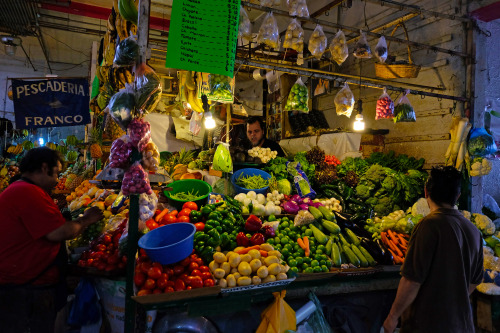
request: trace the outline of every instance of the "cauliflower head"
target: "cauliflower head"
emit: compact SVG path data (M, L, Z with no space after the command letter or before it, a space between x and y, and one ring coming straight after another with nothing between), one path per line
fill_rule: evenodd
M490 236L494 234L496 229L495 225L494 224L490 218L485 215L476 213L473 213L470 220L479 230L483 235L484 236Z

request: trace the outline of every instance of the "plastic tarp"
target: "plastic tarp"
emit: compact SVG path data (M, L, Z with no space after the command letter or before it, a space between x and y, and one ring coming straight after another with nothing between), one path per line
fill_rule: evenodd
M191 149L195 148L193 144L190 148L183 139L179 139L170 131L170 127L174 124L174 119L170 116L157 113L151 113L146 115L145 120L151 124L151 139L157 146L159 151L179 151L184 147ZM178 131L176 125L176 131L178 135L185 132L185 137L190 139L192 135L189 131L189 120L185 120L179 123L187 129L184 131ZM204 133L204 129L202 129L196 138L200 138L195 144L201 145Z
M358 155L360 150L361 134L359 133L330 133L328 134L324 134L320 136L311 136L299 138L281 140L279 144L285 151L290 156L302 151L307 151L317 145L329 155L335 155L337 158L342 159L348 156Z

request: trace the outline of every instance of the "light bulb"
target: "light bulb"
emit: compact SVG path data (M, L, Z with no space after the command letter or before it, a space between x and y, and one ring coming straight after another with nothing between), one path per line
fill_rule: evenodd
M205 119L204 124L206 129L212 129L216 127L216 125L215 121L212 116L211 112L206 112L205 115Z
M191 103L188 103L186 104L187 108L192 109L191 105L189 104Z
M44 139L43 138L39 138L38 141L39 141L39 145L42 146L44 145Z
M354 121L353 127L354 131L363 131L365 128L365 123L364 123L362 114L360 114L358 113L355 118L355 123Z

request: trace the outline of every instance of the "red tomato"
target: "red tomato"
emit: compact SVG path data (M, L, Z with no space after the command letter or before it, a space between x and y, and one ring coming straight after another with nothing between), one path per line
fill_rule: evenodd
M162 273L162 270L161 272L160 268L152 266L148 271L148 277L155 280L161 277Z
M102 262L103 261L98 261L98 264L96 266L97 269L103 271L105 270L107 266L106 263Z
M213 279L206 279L205 281L204 279L203 285L204 283L204 287L212 287L216 284L215 283Z
M146 280L146 275L144 273L140 272L139 273L135 272L137 273L134 276L134 282L135 284L138 288L143 286Z
M203 281L201 277L199 276L191 276L190 278L189 285L194 289L198 288L202 288L203 286Z
M181 279L178 279L175 281L174 290L177 291L185 290L186 288L185 282Z
M77 266L78 265L80 267L85 267L87 266L87 262L84 260L78 260Z
M171 280L170 280L168 281L167 282L167 288L170 287L174 288L173 287L175 286L175 282Z
M196 258L195 260L194 258L194 263L195 261L198 265L199 266L205 265L204 264L204 263L202 259L200 258Z
M144 288L150 290L151 290L155 289L156 285L156 284L155 280L154 280L150 278L146 279L146 280L144 284Z
M121 262L125 264L127 263L127 258L124 254L121 258Z
M152 293L153 294L161 294L164 292L160 289L154 289Z
M194 269L195 270L199 268L199 265L195 262L194 261L190 263L188 267L188 269L191 273Z
M103 237L103 243L107 245L112 243L112 238L109 234L105 234Z
M98 259L101 258L104 253L103 251L95 251L90 254L90 258L94 259Z
M146 257L147 259L147 255L145 250L141 248L139 250L139 256L142 257Z
M113 244L116 246L118 246L119 242L119 238L120 239L122 234L120 233L118 233L114 235L113 238Z
M170 224L178 222L177 221L177 219L175 215L167 214L162 218L161 222L166 225Z
M198 269L202 272L210 272L210 270L208 266L202 265L201 267L200 265Z
M158 288L164 290L168 285L167 286L168 278L166 278L162 276L163 277L161 277L156 281L157 287Z
M143 273L147 274L149 270L151 267L151 263L147 262L144 262L140 264L141 270Z
M163 272L163 265L157 262L153 262L152 265L152 267L156 267L160 269L161 272Z
M178 213L177 217L184 216L189 216L189 215L191 211L192 210L188 208L184 208Z
M186 289L187 290L192 290L192 287L191 286L187 286Z
M177 218L177 222L186 223L190 223L190 219L189 216L178 216Z
M114 265L119 264L117 263L121 261L121 259L118 255L117 253L114 254L108 257L107 262L109 264Z
M185 203L184 203L182 208L184 209L188 208L186 209L194 210L198 210L198 207L196 203L194 202L187 202Z
M173 287L171 286L169 286L165 288L164 292L167 293L173 292L175 291Z
M117 268L121 270L124 270L126 267L126 263L120 262L117 264Z
M174 270L172 268L165 266L164 269L164 273L167 273L169 278L173 276L174 274Z
M149 220L145 222L147 223L145 223L147 227L151 230L153 230L159 227L159 224L152 219Z
M188 284L189 280L189 276L185 273L181 274L181 276L180 274L179 279L183 280L185 284Z
M200 270L196 269L194 269L191 273L192 276L196 276L200 277L202 276L202 272Z
M114 264L110 265L109 264L107 265L106 266L104 270L107 272L115 271L116 270L118 266Z
M148 295L152 293L152 291L147 289L142 289L138 291L137 296L141 296Z
M203 231L205 227L205 224L203 222L199 222L194 224L196 228L196 231Z
M201 275L201 277L203 280L212 279L212 276L210 272L202 272Z
M164 279L169 280L169 275L166 273L164 272L162 273L160 278L166 278Z
M159 215L160 214L162 210L158 209L156 209L155 212L155 216Z
M178 265L176 265L173 267L173 271L174 275L179 275L183 273L184 271L184 266Z
M96 246L96 250L98 251L102 251L103 252L107 250L107 248L105 244L99 244Z
M179 262L180 265L184 266L188 266L191 262L190 258L188 257Z

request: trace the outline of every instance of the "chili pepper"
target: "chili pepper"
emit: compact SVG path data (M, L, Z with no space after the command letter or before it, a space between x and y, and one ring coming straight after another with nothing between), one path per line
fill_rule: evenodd
M256 216L252 214L253 215L250 215L245 224L245 230L250 231L259 231L262 227L262 221Z
M267 225L262 228L262 231L266 239L270 238L274 238L276 236L274 228L268 225Z
M259 233L256 233L251 237L250 242L253 245L259 245L265 243L265 238L263 234Z
M244 232L239 232L236 237L236 242L238 246L241 246L246 247L250 244L250 240L249 239L245 234Z

